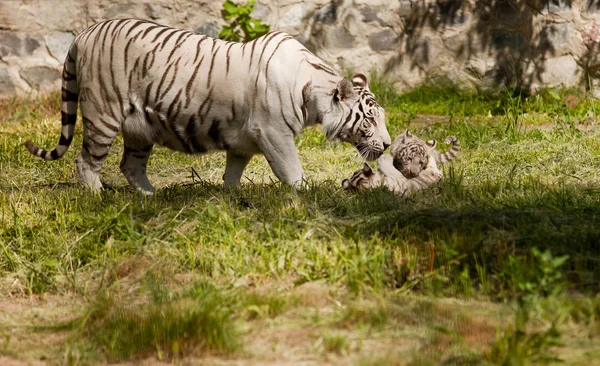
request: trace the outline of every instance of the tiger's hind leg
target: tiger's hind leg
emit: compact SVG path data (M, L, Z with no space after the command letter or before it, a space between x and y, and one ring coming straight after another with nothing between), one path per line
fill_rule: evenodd
M147 163L153 147L152 143L145 142L130 138L124 135L124 150L122 159L120 165L120 170L126 178L130 185L144 194L149 195L153 194L154 189L149 180L146 174Z
M120 166L120 170L126 178L130 185L142 193L148 195L153 194L154 189L148 179L146 172L147 163L153 147L153 143L147 135L141 131L149 131L148 126L144 125L147 123L145 119L141 114L136 112L129 115L124 122L122 131L124 143L124 150Z
M119 130L119 123L116 121L105 116L96 118L94 120L88 119L84 113L82 107L82 116L84 127L84 133L82 149L79 155L76 159L76 164L81 181L86 186L90 188L94 191L100 191L103 187L100 178L100 173L101 167L108 154L110 148Z
M224 188L232 188L238 186L244 170L247 165L251 159L253 155L240 155L235 153L231 151L227 151L226 163L226 167L225 172L223 176L224 184Z

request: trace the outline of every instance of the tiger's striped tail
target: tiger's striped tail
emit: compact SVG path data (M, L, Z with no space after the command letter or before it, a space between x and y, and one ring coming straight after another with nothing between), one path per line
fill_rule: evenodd
M79 93L79 89L76 77L76 47L74 42L70 48L64 65L62 77L62 99L61 116L62 126L60 139L57 146L53 150L49 151L42 149L37 146L30 140L23 143L30 153L46 160L56 160L63 156L69 147L72 141L76 122Z
M450 150L444 153L440 153L436 151L436 163L443 164L453 160L459 155L461 148L460 142L457 137L453 136L448 136L445 140L445 144L453 144Z

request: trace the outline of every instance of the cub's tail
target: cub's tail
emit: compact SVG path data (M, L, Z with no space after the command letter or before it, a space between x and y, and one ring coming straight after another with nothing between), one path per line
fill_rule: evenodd
M74 42L70 48L64 65L62 77L62 102L61 113L62 127L60 139L57 146L53 150L49 151L37 147L32 141L28 140L24 144L30 153L46 160L56 160L63 156L69 147L72 141L77 117L77 111L79 95L79 90L76 77L76 47Z
M459 155L461 148L460 142L457 137L453 136L448 136L445 140L445 144L452 144L452 147L448 151L444 153L440 153L436 151L437 152L436 157L436 161L439 165L453 160Z

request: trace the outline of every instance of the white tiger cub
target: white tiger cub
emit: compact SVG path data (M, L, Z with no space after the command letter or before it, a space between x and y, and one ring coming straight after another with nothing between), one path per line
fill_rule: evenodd
M154 191L146 175L147 160L155 143L190 154L202 153L212 150L227 150L227 162L223 178L225 187L238 185L245 168L254 154L264 154L274 173L283 183L298 184L305 178L293 139L304 127L320 123L328 139L353 143L366 160L376 159L392 143L385 124L385 113L369 90L366 76L357 73L352 80L344 78L289 35L281 32L273 32L248 43L232 43L142 20L120 19L97 23L78 35L70 47L64 66L62 78L62 132L57 147L51 151L42 150L29 141L24 144L32 154L47 160L59 159L72 142L79 100L84 130L82 149L76 160L79 175L84 185L96 190L102 189L100 170L116 135L121 129L125 146L120 168L130 184L148 195Z
M342 186L344 190L372 189L383 186L394 193L402 195L408 195L425 188L429 187L439 181L443 176L436 163L435 159L430 159L429 165L416 177L412 178L407 178L399 171L394 166L394 160L392 156L388 154L383 154L377 159L379 171L373 170L369 164L365 161L363 169L356 171L350 178L342 180Z
M407 131L395 139L390 149L392 155L386 154L381 155L377 161L379 172L375 171L366 162L362 170L355 171L349 179L342 180L342 186L345 190L360 189L369 189L383 186L397 194L407 195L431 186L442 179L443 175L438 167L438 163L445 163L454 159L460 153L460 141L454 136L448 136L445 140L445 144L453 144L449 152L441 153L434 149L437 144L436 140L431 140L426 143L413 136ZM397 162L399 157L408 169L413 169L408 178L399 168ZM407 138L411 140L407 145ZM421 165L424 161L425 165Z
M445 140L445 144L452 144L451 149L443 154L435 150L437 140L430 140L426 142L413 135L407 128L405 132L395 138L390 147L390 153L394 159L394 167L402 173L407 178L413 178L419 175L421 171L425 170L431 158L435 159L437 164L442 164L452 160L460 153L460 141L454 136L448 136Z

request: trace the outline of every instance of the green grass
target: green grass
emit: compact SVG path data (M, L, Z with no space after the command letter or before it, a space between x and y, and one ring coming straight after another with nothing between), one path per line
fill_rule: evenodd
M53 147L58 139L58 98L53 96L40 100L7 100L0 124L0 306L12 310L0 319L0 359L52 359L58 364L84 364L158 358L167 361L210 359L260 363L291 362L349 364L530 363L557 356L569 364L588 364L600 356L596 348L600 335L600 267L597 260L600 249L600 142L595 124L588 126L598 102L588 95L562 89L525 97L513 93L473 94L450 87L426 87L398 96L377 76L371 80L372 89L389 111L389 130L393 136L408 126L418 136L442 140L447 135L457 135L464 146L460 159L444 167L444 182L406 199L380 189L351 193L341 190L341 181L362 165L353 147L327 141L318 129L309 128L296 139L303 164L311 187L298 192L277 182L262 156L252 159L243 186L237 192L222 190L220 180L225 163L223 154L188 156L157 147L149 162L148 173L157 190L151 198L132 193L118 169L123 142L118 138L103 168L103 179L111 188L96 196L79 187L74 161L82 143L80 122L71 148L62 159L50 164L30 156L21 143L30 138L43 147ZM579 98L575 108L566 107L569 94ZM421 114L442 114L433 119ZM35 306L24 299L38 299Z

